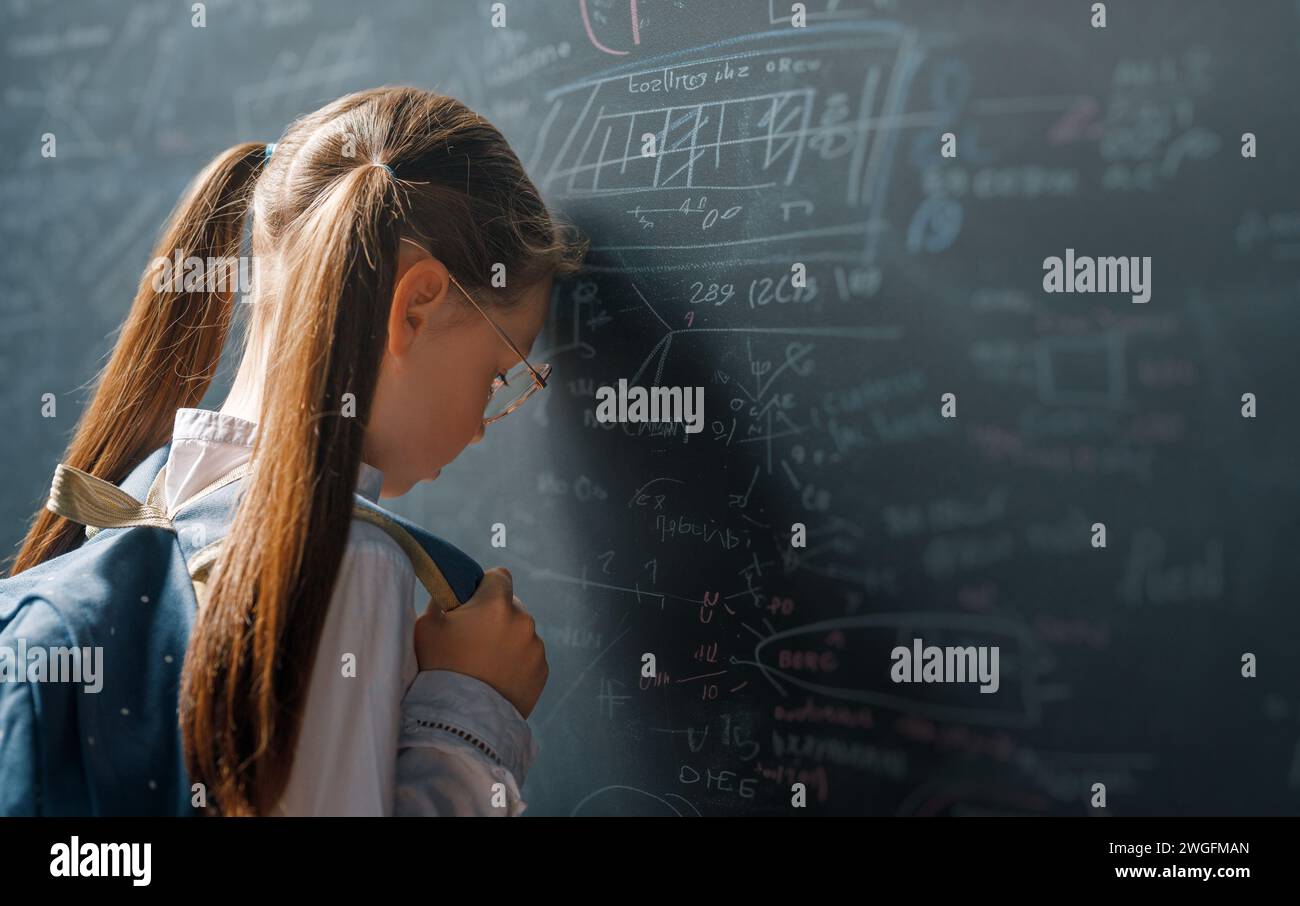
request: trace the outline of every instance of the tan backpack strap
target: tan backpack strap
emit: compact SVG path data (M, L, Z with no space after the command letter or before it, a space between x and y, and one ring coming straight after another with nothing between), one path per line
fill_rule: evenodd
M163 492L166 470L165 464L156 475L147 493L145 502L146 506L150 507L154 510L162 511ZM85 535L88 540L100 531L102 527L86 524Z
M410 561L417 578L441 611L446 612L460 606L460 602L441 571L425 549L399 524L373 509L357 504L352 512L354 518L381 528L399 545ZM210 572L220 553L222 540L218 540L200 550L189 561L190 574L201 607L205 599L207 582Z
M410 561L416 576L440 610L445 612L455 609L461 603L449 585L443 574L427 551L399 524L381 513L358 504L352 513L355 518L381 528L401 547Z
M46 508L52 512L93 529L114 528L141 525L172 529L172 522L164 511L152 503L142 503L114 484L71 466L60 464L56 467Z
M165 479L165 465L156 475L143 504L113 483L60 463L56 469L46 507L52 512L86 526L88 538L100 529L134 526L151 526L176 531L169 514L162 507L162 490ZM399 545L410 561L417 579L444 613L461 605L442 573L425 549L399 524L375 510L356 503L352 517L380 528ZM207 577L220 552L220 540L199 551L189 562L189 571L201 600L206 591ZM245 463L206 486L171 509L171 514L247 474L251 464Z
M169 521L183 508L232 482L244 477L250 471L250 464L245 462L178 503L164 513ZM147 494L145 503L155 510L164 511L164 488L166 473L165 464L156 475ZM87 525L85 537L89 538L99 531L100 527Z

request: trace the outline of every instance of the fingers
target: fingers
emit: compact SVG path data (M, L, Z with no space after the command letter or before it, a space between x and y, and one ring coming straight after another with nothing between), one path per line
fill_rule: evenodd
M520 598L516 596L512 599L516 615L526 629L529 636L536 636L536 624L535 619L524 606Z

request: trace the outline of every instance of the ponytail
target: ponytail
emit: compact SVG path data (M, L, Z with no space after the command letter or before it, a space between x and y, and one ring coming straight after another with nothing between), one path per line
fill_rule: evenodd
M352 162L294 222L279 242L282 280L276 287L268 347L274 350L266 382L275 392L264 395L253 459L256 464L237 510L186 653L181 692L181 726L190 780L205 783L217 811L230 815L265 814L276 804L287 783L316 652L349 531L365 427L382 357L398 243L393 175L384 166ZM355 418L341 415L345 393L357 401Z
M176 408L197 405L212 381L231 322L233 288L205 279L203 287L185 291L175 285L155 289L155 273L151 267L143 276L110 359L99 375L95 395L83 412L61 462L117 484L139 461L170 438ZM244 142L219 155L198 175L173 213L154 251L154 258L226 258L238 256L249 202L249 191L262 160L263 144ZM11 576L75 548L82 534L78 525L43 508L35 516L12 565Z

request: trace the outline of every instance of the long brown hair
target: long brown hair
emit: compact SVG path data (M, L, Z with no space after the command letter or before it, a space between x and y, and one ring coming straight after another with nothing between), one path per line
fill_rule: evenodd
M254 330L266 339L269 355L253 463L189 644L182 673L180 720L190 780L206 784L211 810L226 814L265 814L278 802L288 780L316 650L348 534L363 440L384 346L400 236L410 236L434 252L475 298L506 307L542 278L575 269L583 244L551 215L499 130L454 99L411 88L382 88L348 95L294 122L266 157L263 143L243 143L221 154L201 172L174 212L155 250L155 258L236 256L250 211L252 252L258 264ZM115 483L169 437L176 407L197 406L212 380L231 323L232 292L207 287L187 292L157 291L147 270L116 346L62 461ZM76 524L43 509L36 516L12 568L15 574L74 548L81 538ZM507 289L491 286L492 267L506 265ZM341 417L345 393L355 402L355 417Z

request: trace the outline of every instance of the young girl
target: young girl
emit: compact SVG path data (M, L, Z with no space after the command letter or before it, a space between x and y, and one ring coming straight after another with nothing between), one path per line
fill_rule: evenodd
M355 495L392 498L437 474L493 422L543 385L549 369L527 360L547 313L552 277L574 269L583 249L553 221L515 154L495 128L453 99L410 88L383 88L346 96L295 122L275 145L241 144L215 158L181 201L155 251L155 259L235 257L249 214L257 280L244 355L230 394L219 412L195 408L210 385L232 318L232 293L207 285L175 293L146 273L117 344L63 462L113 482L170 439L161 502L169 513L240 465L251 464L185 652L180 694L180 721L189 780L205 785L211 810L223 814L517 814L524 806L518 791L537 751L526 722L548 676L543 646L504 569L489 569L471 600L446 614L428 603L405 552L384 530L352 518ZM42 510L15 560L15 574L76 547L82 527Z

